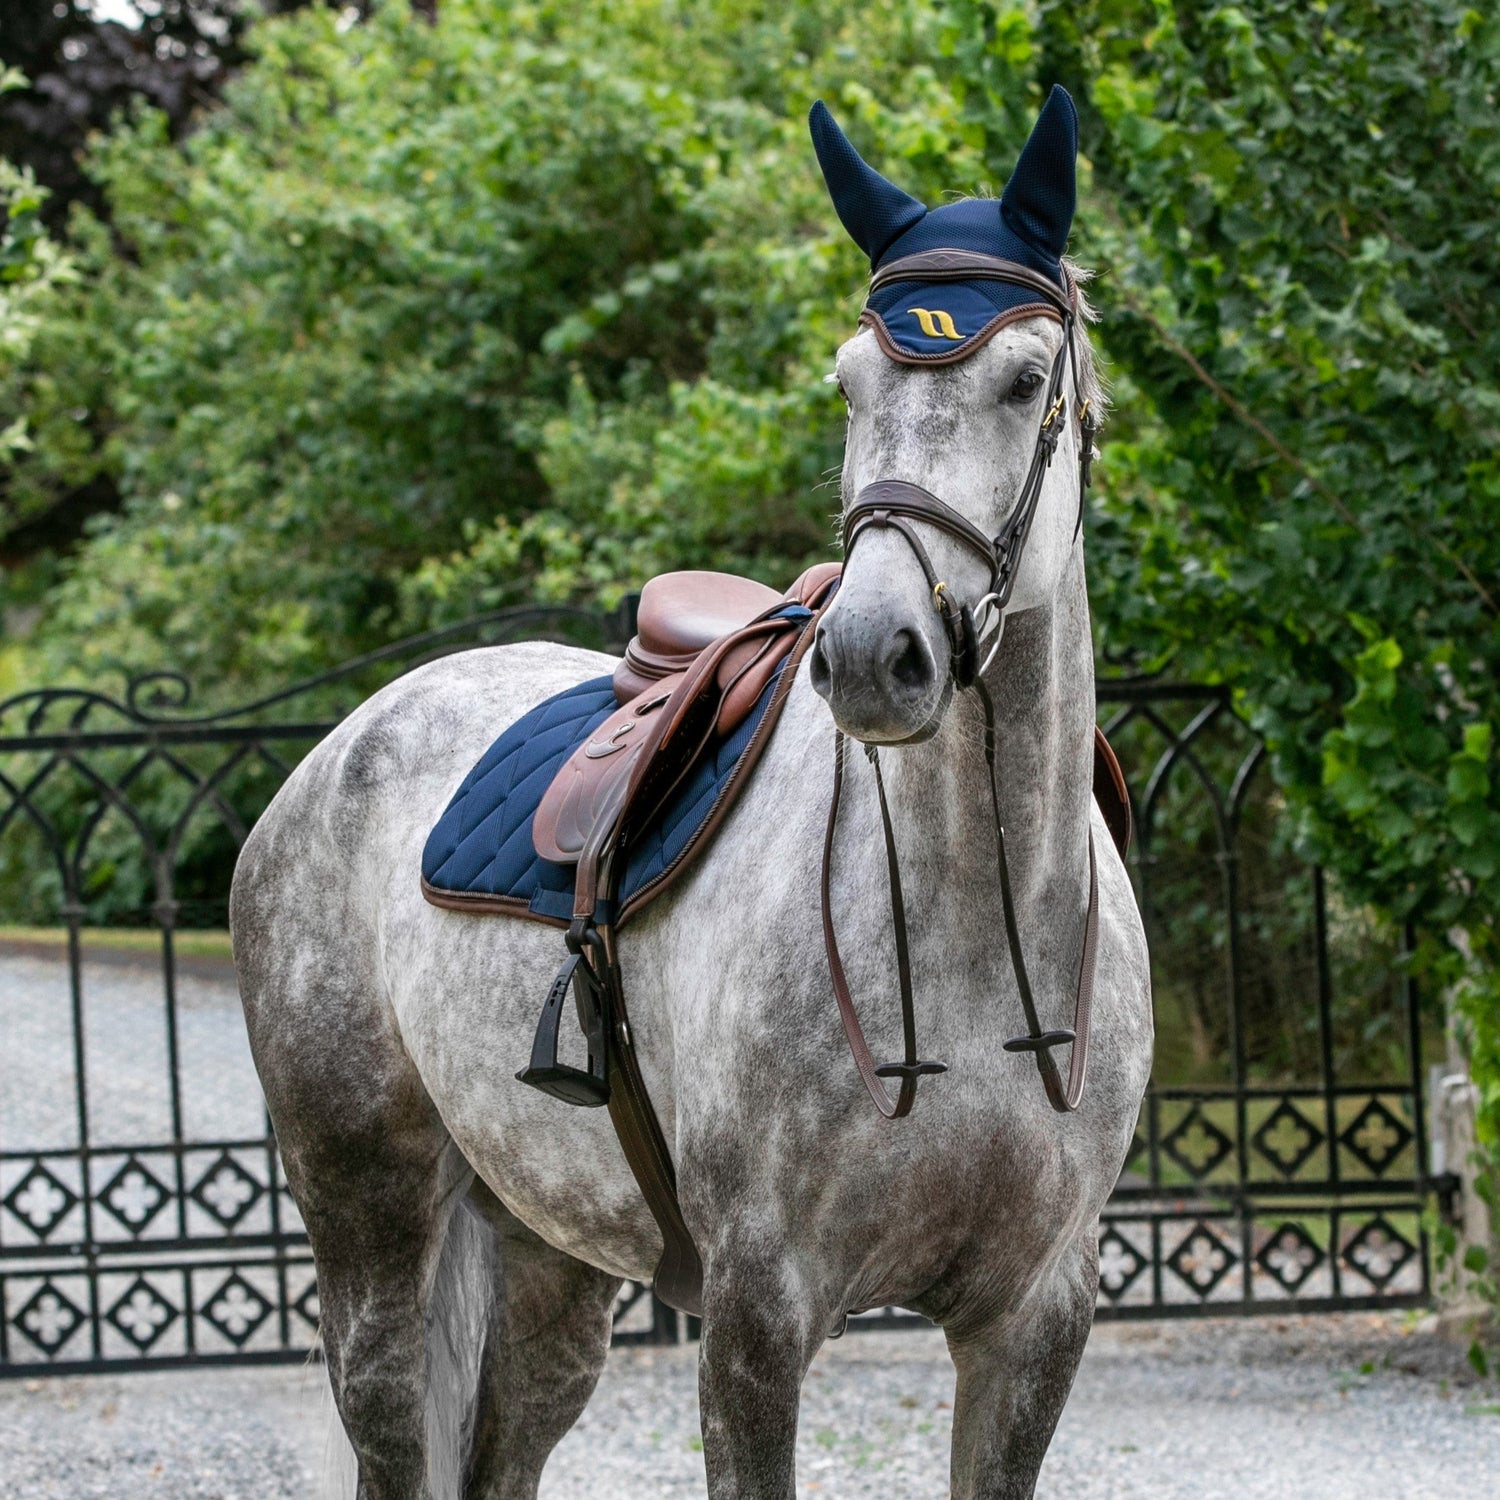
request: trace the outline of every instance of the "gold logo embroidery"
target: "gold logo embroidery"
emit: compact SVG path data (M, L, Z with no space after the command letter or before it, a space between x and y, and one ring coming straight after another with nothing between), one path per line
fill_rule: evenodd
M949 312L941 310L930 310L912 307L911 312L919 321L924 335L930 338L940 337L956 341L962 341L963 336L958 333Z

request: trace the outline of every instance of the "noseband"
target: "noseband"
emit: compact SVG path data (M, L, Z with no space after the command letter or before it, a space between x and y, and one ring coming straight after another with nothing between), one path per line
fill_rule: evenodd
M1029 268L992 257L940 250L896 262L878 272L871 289L893 280L994 279L1034 289L1056 311L1063 325L1063 340L1049 372L1045 406L1029 467L1015 505L1000 531L992 538L942 500L915 483L879 479L863 487L842 520L846 567L858 539L872 529L892 529L902 536L919 562L950 643L950 673L958 689L974 689L984 709L986 761L996 839L998 877L1008 945L1028 1032L1003 1043L1007 1051L1033 1053L1051 1106L1061 1114L1077 1109L1084 1091L1098 933L1098 882L1092 830L1088 839L1089 891L1073 1028L1043 1031L1027 972L1016 916L995 775L996 736L993 700L982 677L1003 637L1005 616L1046 477L1067 420L1067 398L1064 385L1070 367L1080 426L1078 536L1098 425L1082 396L1073 341L1076 329L1075 298ZM904 1060L877 1065L866 1042L839 953L831 909L831 864L844 776L845 735L836 729L835 781L824 840L821 888L825 948L840 1016L857 1070L882 1116L898 1119L911 1111L920 1077L946 1071L946 1064L918 1059L907 926L894 834L876 747L864 747L874 771L884 837L903 1024ZM976 604L961 602L938 574L916 526L931 525L976 555L989 573L987 591ZM1064 1086L1050 1049L1071 1043L1069 1078ZM980 658L981 638L992 625L995 633L983 662ZM897 1097L891 1100L884 1078L900 1079Z

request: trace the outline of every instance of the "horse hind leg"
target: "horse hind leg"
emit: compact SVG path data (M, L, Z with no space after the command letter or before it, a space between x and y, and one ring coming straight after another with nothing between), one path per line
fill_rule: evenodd
M456 1473L462 1422L441 1422L453 1402L454 1366L463 1366L451 1308L481 1308L491 1285L487 1272L464 1298L454 1283L469 1270L473 1259L455 1256L455 1247L466 1248L453 1201L472 1174L449 1143L434 1140L435 1151L416 1163L394 1152L375 1152L339 1177L319 1176L316 1191L298 1194L317 1266L321 1338L334 1402L357 1463L356 1500L450 1500L458 1491L443 1475Z
M428 1392L434 1287L445 1288L459 1262L443 1251L455 1205L472 1177L379 1004L373 976L359 969L357 953L312 975L275 941L277 934L298 931L292 921L278 922L251 903L256 893L238 882L234 929L239 974L251 1043L290 1186L306 1226L316 1265L322 1342L333 1400L358 1465L357 1500L451 1500L433 1487ZM493 1280L485 1274L481 1284L487 1297Z
M461 1493L465 1500L535 1500L543 1467L554 1447L574 1424L595 1388L608 1352L612 1329L612 1312L621 1281L547 1245L503 1207L480 1183L470 1193L470 1207L488 1223L497 1243L495 1293L474 1406L466 1476Z

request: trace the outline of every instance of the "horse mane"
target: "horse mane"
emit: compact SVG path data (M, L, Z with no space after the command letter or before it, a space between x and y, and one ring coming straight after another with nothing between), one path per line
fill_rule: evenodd
M1110 397L1107 379L1088 328L1098 320L1098 313L1084 289L1095 273L1081 266L1070 257L1064 257L1063 263L1072 291L1072 297L1078 327L1082 335L1075 344L1079 391L1083 400L1089 403L1097 431L1102 429L1110 407Z

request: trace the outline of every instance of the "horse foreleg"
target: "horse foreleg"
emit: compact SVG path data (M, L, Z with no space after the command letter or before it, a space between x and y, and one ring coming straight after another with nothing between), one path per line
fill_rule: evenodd
M545 1460L582 1413L605 1363L612 1332L612 1311L621 1281L549 1246L511 1214L481 1184L474 1185L470 1200L493 1227L498 1243L495 1315L486 1339L474 1414L474 1431L463 1495L465 1500L534 1500Z
M700 1409L710 1500L792 1500L795 1494L795 1452L801 1382L828 1328L828 1314L810 1298L789 1266L736 1260L722 1254L711 1257L706 1270L704 1315L699 1360Z
M958 1372L951 1460L951 1500L1030 1500L1042 1463L1068 1396L1091 1328L1098 1289L1097 1237L1091 1232L1076 1252L1034 1288L1022 1305L979 1326L948 1329L949 1348Z

